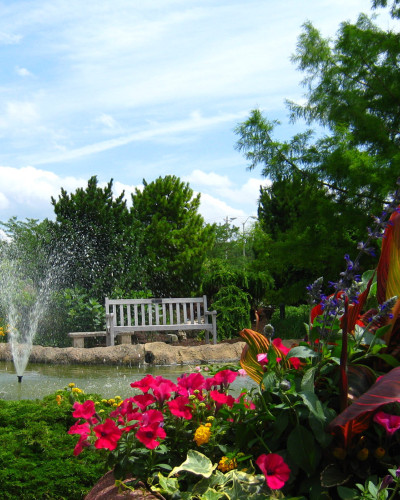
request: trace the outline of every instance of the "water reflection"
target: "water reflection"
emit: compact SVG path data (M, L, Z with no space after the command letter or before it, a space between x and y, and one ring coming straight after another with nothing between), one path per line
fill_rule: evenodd
M97 393L107 399L118 395L123 398L133 396L133 391L129 384L140 379L149 372L154 376L160 375L174 381L183 373L190 373L194 371L195 366L161 366L157 367L149 366L142 367L91 365L62 365L40 364L29 364L24 373L22 383L18 383L17 377L13 363L0 362L0 399L15 400L41 398L65 387L68 383L73 382L86 393ZM233 392L238 392L244 387L250 388L255 385L247 378L238 377L232 386Z

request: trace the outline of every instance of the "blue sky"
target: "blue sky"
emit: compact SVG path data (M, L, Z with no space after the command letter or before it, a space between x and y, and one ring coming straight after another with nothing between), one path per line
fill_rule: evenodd
M370 13L370 0L181 0L32 0L0 1L0 222L16 215L20 219L54 217L50 197L57 197L62 186L69 192L86 185L90 176L97 175L100 185L113 178L116 195L124 189L129 200L136 187L141 187L143 178L150 182L161 176L173 174L188 182L195 193L201 192L201 212L207 222L223 222L225 217L236 217L239 222L256 213L260 185L266 183L259 170L247 171L245 159L234 148L236 137L233 130L257 106L270 118L282 121L278 134L288 138L300 127L289 126L284 100L288 98L300 102L302 98L301 75L290 61L303 23L310 19L324 36L334 36L341 21L355 21L360 12ZM391 23L380 13L379 23L388 28Z

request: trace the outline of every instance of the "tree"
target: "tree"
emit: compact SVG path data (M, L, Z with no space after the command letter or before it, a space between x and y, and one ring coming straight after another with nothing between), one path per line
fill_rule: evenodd
M124 192L114 200L112 189L112 180L103 188L98 187L96 175L89 179L86 189L78 188L75 193L68 194L63 188L57 201L52 197L52 202L56 216L56 221L53 225L54 241L58 251L65 259L67 272L65 276L64 287L78 286L89 292L102 303L106 295L111 294L115 287L131 290L141 286L140 282L142 276L137 256L139 233L135 231L132 217L124 199Z
M198 291L200 283L200 272L208 250L213 245L214 235L214 226L205 225L202 217L198 212L200 201L200 195L193 196L193 192L188 183L184 183L177 177L169 175L164 177L160 177L150 183L143 180L144 187L142 192L138 188L132 196L132 214L134 219L139 225L143 238L140 248L140 257L144 267L149 288L155 296L190 296Z
M325 272L327 276L336 276L342 268L337 257L338 251L350 252L365 235L367 226L371 224L370 214L379 214L388 196L395 188L400 165L400 136L399 132L400 100L400 78L398 68L400 52L399 34L381 30L366 15L360 15L356 24L342 23L336 40L332 42L323 38L311 23L306 23L293 59L306 76L303 82L307 91L305 105L288 102L292 120L304 118L309 125L315 123L324 126L325 135L316 138L313 130L307 130L286 141L275 141L273 134L278 122L267 120L259 110L252 111L249 118L235 129L239 137L236 146L250 162L249 169L262 165L262 174L272 180L272 186L262 190L259 205L259 218L264 229L273 239L270 249L271 269L280 292L276 297L289 297L291 302L300 300L303 282L315 272L313 279ZM392 15L398 14L397 0L392 5ZM374 6L386 6L388 2L376 0Z

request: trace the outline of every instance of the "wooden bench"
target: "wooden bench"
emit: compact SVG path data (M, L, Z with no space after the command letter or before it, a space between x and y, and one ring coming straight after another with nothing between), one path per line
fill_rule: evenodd
M122 343L131 343L131 335L137 332L178 331L199 331L204 330L206 342L209 343L209 334L212 333L213 343L217 343L216 311L207 311L207 296L192 298L165 298L135 299L106 299L105 303L106 321L106 332L73 332L68 334L73 340L73 347L84 347L84 339L96 336L106 336L106 346L114 346L116 336L120 337Z

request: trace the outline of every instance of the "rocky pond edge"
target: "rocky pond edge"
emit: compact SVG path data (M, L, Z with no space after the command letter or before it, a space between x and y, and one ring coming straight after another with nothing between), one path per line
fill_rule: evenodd
M45 347L38 345L33 345L29 359L29 363L74 364L86 364L121 365L137 366L147 364L155 366L172 365L196 365L216 363L238 363L240 359L245 342L210 344L206 344L195 346L186 346L172 345L161 342L154 342L143 344L124 344L106 347L79 348L69 347L64 348L52 347ZM9 343L0 343L0 361L12 362L11 347Z

